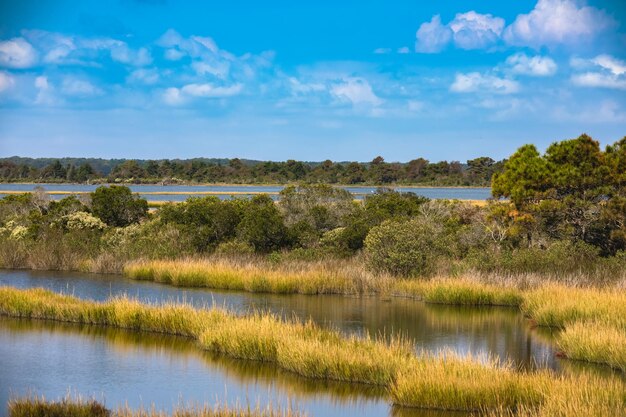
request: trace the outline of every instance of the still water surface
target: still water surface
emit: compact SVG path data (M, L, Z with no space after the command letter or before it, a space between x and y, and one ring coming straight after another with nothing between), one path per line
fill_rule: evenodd
M252 193L277 193L282 190L283 186L259 186L245 185L223 186L204 186L168 185L164 186L154 185L130 185L129 187L132 191L140 194L149 201L184 201L190 196L184 192L215 192L226 193L233 192L238 194L247 192ZM487 200L491 195L491 188L449 188L441 187L435 188L413 187L394 187L397 191L406 192L412 192L433 199ZM47 191L62 191L75 192L79 191L90 192L94 191L99 185L71 184L0 184L0 190L13 191L31 191L39 185ZM361 198L365 195L375 192L377 187L341 187L355 194L355 198ZM158 195L142 194L153 192L177 192L183 194L171 195ZM67 195L54 195L53 198L58 199ZM221 195L220 198L231 198L227 195ZM0 197L5 196L0 193Z
M33 390L50 398L62 396L69 388L106 401L107 406L114 407L128 402L131 407L155 404L157 408L168 409L182 401L215 403L216 397L231 404L242 403L286 405L293 401L312 416L379 415L397 415L442 416L447 414L393 408L389 406L382 390L358 385L307 380L280 370L269 364L232 360L200 351L188 339L96 327L1 318L0 326L0 402L5 404L11 393L20 394ZM525 368L547 367L560 371L570 371L578 365L556 359L553 337L548 330L532 329L517 310L506 308L473 308L424 304L414 300L395 298L388 302L375 297L357 298L333 296L272 295L176 288L154 283L130 280L121 276L89 274L0 270L0 284L22 288L41 287L87 299L104 300L112 296L127 295L148 302L186 301L197 306L218 305L241 315L254 310L270 311L286 317L310 318L323 326L332 327L346 333L401 334L413 341L417 350L435 351L445 349L478 355L491 355L510 360Z

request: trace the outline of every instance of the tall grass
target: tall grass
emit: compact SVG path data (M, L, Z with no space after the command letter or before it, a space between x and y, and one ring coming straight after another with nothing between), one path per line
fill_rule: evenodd
M517 372L510 364L503 364L493 359L475 360L469 357L461 358L453 354L425 355L423 361L412 361L410 365L402 368L390 390L394 404L406 406L419 406L425 408L442 408L440 404L446 404L446 409L457 410L481 410L502 407L509 409L514 409L522 405L533 406L540 404L544 401L551 385L555 380L554 376L548 372L526 373Z
M622 371L626 372L626 331L612 326L601 323L585 322L576 322L567 326L563 332L559 335L557 343L559 347L568 358L573 359L605 364Z
M75 398L67 396L57 401L47 401L44 396L31 396L10 399L8 405L9 417L170 417L297 417L303 414L293 407L285 408L278 408L270 404L263 409L259 406L253 407L230 407L226 405L218 404L214 406L205 405L199 406L179 406L171 414L153 409L143 409L133 410L128 407L121 407L114 411L109 410L102 404L94 400L85 400L79 397Z
M523 296L520 291L512 287L506 287L483 283L477 280L466 277L458 278L436 278L428 281L416 280L400 280L395 282L392 291L398 295L416 297L426 302L433 303L461 305L488 305L519 306L523 300Z
M386 387L393 402L403 406L455 410L491 409L498 406L515 407L526 405L543 404L556 385L564 383L577 384L574 380L565 381L547 372L531 373L518 372L509 365L487 359L460 357L448 352L437 354L415 354L410 345L398 339L387 342L367 337L360 338L343 336L338 332L322 329L310 322L283 321L272 315L260 314L237 316L216 308L196 309L183 305L151 306L124 298L119 298L100 303L57 294L41 289L22 290L6 287L0 289L0 314L16 317L23 317L102 325L186 336L195 339L200 348L237 358L269 362L304 377L327 379L376 385Z
M480 414L487 417L578 417L582 416L589 417L626 417L626 386L623 380L617 377L603 378L590 374L583 373L576 378L575 383L571 381L561 380L554 384L544 402L539 405L523 405L514 409L503 407Z
M285 294L359 294L377 291L387 285L389 280L378 279L348 263L343 264L321 263L299 268L297 264L289 268L274 268L267 265L247 261L239 262L223 258L215 258L210 260L197 260L191 259L170 261L164 260L131 262L124 267L124 274L131 278L141 280L147 280L184 287L202 287L232 290Z
M436 303L460 305L496 305L520 307L524 314L540 325L568 329L559 336L559 345L566 356L575 359L603 363L624 370L625 355L621 347L626 336L626 292L616 288L580 288L559 283L550 282L540 285L527 275L517 282L511 277L497 277L473 274L455 278L436 278L429 280L403 279L391 279L387 277L378 277L363 271L353 263L330 264L324 263L288 268L278 268L253 262L236 262L220 258L211 260L159 261L145 261L128 264L124 271L130 278L151 280L181 286L196 286L256 292L318 294L387 294L417 298L429 303ZM571 324L593 322L594 329L601 330L595 335L587 330L589 325L569 329Z
M552 327L562 328L575 322L584 322L593 321L613 325L626 330L626 291L618 289L577 288L567 287L563 285L549 284L524 293L524 301L521 306L523 312L534 320L540 325Z

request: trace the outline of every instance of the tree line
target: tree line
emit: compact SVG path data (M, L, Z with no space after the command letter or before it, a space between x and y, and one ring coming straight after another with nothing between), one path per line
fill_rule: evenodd
M15 157L0 159L0 181L5 182L31 181L35 182L110 183L231 183L242 184L293 183L320 183L350 185L385 184L414 184L448 186L489 186L493 174L501 171L505 161L496 161L488 157L480 157L462 163L458 161L431 162L423 158L417 158L406 163L388 162L379 156L368 162L335 162L328 160L321 162L307 162L291 160L281 162L235 159L146 160L110 160L83 158L46 159L42 158L35 159Z

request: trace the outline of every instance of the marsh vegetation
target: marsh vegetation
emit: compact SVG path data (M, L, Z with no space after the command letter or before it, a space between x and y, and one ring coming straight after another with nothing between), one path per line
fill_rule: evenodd
M604 150L585 134L577 139L555 143L542 155L530 144L519 149L492 178L495 199L482 206L456 201L429 200L415 195L382 188L357 203L347 191L319 183L285 187L277 202L265 195L227 200L210 197L192 197L183 203L163 205L149 213L147 203L123 186L101 187L87 199L71 197L51 202L44 193L7 196L0 203L0 265L5 268L51 269L125 273L127 277L182 287L196 287L276 294L331 294L410 298L429 303L518 307L535 324L560 330L556 342L565 357L603 364L622 371L626 368L626 137ZM148 306L124 297L98 303L43 291L4 288L0 290L0 311L7 316L101 325L183 336L193 339L199 348L235 358L266 362L303 377L373 385L385 388L390 403L409 407L538 415L599 414L624 410L624 386L620 378L603 379L590 375L556 375L548 371L525 372L504 361L456 355L450 352L417 352L404 339L346 335L306 322L290 321L265 313L237 316L220 309L197 309L187 305Z

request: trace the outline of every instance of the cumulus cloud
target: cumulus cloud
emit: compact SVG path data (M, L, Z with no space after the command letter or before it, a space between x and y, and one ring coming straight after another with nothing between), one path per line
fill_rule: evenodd
M582 41L586 41L616 24L614 20L602 10L589 6L579 5L579 0L539 0L533 9L528 14L521 14L509 25L505 27L505 19L489 14L482 14L472 11L456 14L455 18L446 24L442 23L439 15L434 16L431 21L421 24L416 35L416 52L435 53L441 51L450 44L462 49L486 49L503 42L509 45L538 48L545 46L549 47L560 44L577 45Z
M186 54L182 51L179 50L175 48L171 48L166 50L164 54L164 58L171 61L177 61L183 58Z
M15 82L13 77L7 72L3 71L0 71L0 93L6 90L7 90L13 86Z
M484 75L477 72L472 72L466 74L460 73L456 74L455 80L450 87L450 91L458 93L463 93L480 92L502 94L510 94L518 92L520 88L519 83L513 80L502 78L492 75Z
M573 58L570 63L575 69L583 70L587 69L588 71L583 72L572 75L571 80L573 84L583 87L595 87L615 89L626 89L626 62L610 55L599 55L592 59L587 59Z
M196 61L191 64L191 66L198 75L202 76L208 74L212 75L218 78L224 79L228 76L230 68L230 62L226 61L216 61L210 62L200 61Z
M409 48L405 46L406 47L402 47L398 48L397 53L402 54L406 54L410 53L410 49Z
M366 79L355 77L349 77L342 80L342 81L331 86L330 91L331 95L343 102L349 102L355 105L361 105L378 106L383 102L373 91L371 86Z
M626 62L618 59L610 55L603 54L596 57L592 60L593 63L605 69L610 71L613 75L622 75L626 73Z
M116 61L126 64L139 67L148 65L152 63L152 58L148 50L143 47L136 50L129 48L127 44L123 43L114 46L110 49L111 53L111 58Z
M454 19L447 25L453 32L452 38L456 46L463 49L478 49L490 47L497 42L504 28L505 20L499 17L495 17L490 14L480 14L473 11L465 13L457 14Z
M93 38L78 36L74 36L40 30L23 30L23 35L43 56L43 62L48 64L67 65L97 66L102 64L96 60L99 52L110 55L111 59L117 62L133 66L143 66L148 65L152 62L152 58L147 48L132 49L126 42L106 37L99 37Z
M478 49L490 47L498 41L504 27L505 23L504 19L487 14L481 14L474 11L470 11L465 13L458 13L453 20L446 24L442 24L441 19L439 15L434 16L430 22L423 23L418 30L416 36L416 51L424 53L434 53L442 51L448 44L453 43L457 47L463 49Z
M425 53L436 53L442 51L452 39L453 32L448 26L441 23L441 19L439 15L434 15L430 22L422 23L417 31L415 48L416 52Z
M243 84L236 84L229 86L216 86L209 83L205 83L203 84L189 84L182 87L181 91L185 94L196 97L215 98L228 97L240 94L243 89Z
M37 62L38 56L36 51L31 44L21 37L19 37L4 41L0 41L0 66L19 69L28 68L34 66Z
M593 36L609 27L613 26L615 22L604 11L588 6L580 6L576 0L539 0L531 13L518 15L514 22L504 30L503 37L506 42L512 45L533 47L538 48L542 46L552 46L558 44L569 44L574 45Z
M506 59L506 64L510 69L512 73L517 74L533 76L550 76L555 74L557 69L557 64L550 57L538 56L529 56L523 53L518 53L510 56Z
M94 85L90 81L84 80L68 77L63 80L61 88L61 92L66 95L80 97L86 97L90 96L99 95L103 93L101 89Z
M295 95L300 95L318 92L326 91L326 87L323 83L315 82L308 83L304 83L294 77L290 77L288 81L289 81L289 85L291 92Z
M163 93L162 98L164 102L169 105L175 106L184 103L184 98L179 89L174 87L166 89Z
M160 77L158 70L155 68L145 69L147 68L140 68L131 72L127 78L127 82L135 83L137 82L145 84L154 84L158 82Z

